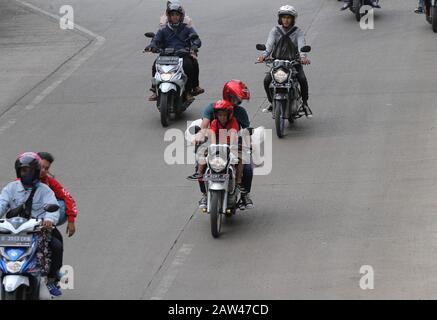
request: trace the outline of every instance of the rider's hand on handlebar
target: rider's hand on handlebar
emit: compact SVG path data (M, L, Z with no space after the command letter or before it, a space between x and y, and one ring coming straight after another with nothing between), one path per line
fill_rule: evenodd
M44 220L42 225L45 229L49 229L53 228L53 222L49 220Z
M312 64L311 63L310 59L306 58L308 57L302 57L301 60L301 64L306 65Z
M257 61L260 62L264 62L266 59L266 57L262 55L259 57L258 57Z

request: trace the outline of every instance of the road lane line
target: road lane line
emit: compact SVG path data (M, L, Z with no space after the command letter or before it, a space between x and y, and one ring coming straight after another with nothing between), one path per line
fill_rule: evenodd
M88 48L86 46L80 50L72 57L68 59L73 61L66 71L62 74L27 105L24 108L22 112L31 111L60 85L65 81L87 61L90 57L94 55L99 48L104 44L105 38L96 34L89 30L79 25L75 24L75 30L85 34L93 38L93 45ZM14 0L24 6L29 8L53 19L58 21L62 18L21 0ZM16 123L18 119L10 119L7 124L0 126L0 135L2 134ZM81 57L74 61L77 55L83 53ZM13 106L9 110L13 109L14 106L18 105L18 102ZM82 52L86 49L85 53Z
M155 293L150 300L162 300L165 296L168 291L171 287L173 283L176 278L180 268L184 263L191 252L194 246L190 244L183 244L177 253L175 258L170 266L168 270L164 275L157 288L155 291Z

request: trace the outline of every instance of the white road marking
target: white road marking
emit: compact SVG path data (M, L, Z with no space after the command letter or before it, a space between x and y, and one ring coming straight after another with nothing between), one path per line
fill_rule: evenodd
M170 266L167 272L163 277L156 290L154 295L152 296L151 300L162 300L172 285L177 276L179 269L184 263L188 256L191 252L194 246L190 244L183 244L176 255L175 259Z
M105 38L96 34L89 30L79 25L75 24L75 29L93 38L94 42L90 48L85 49L85 53L81 54L80 58L76 59L76 57L74 57L71 64L67 70L62 74L50 85L45 89L27 105L24 108L23 112L32 110L61 84L66 80L84 63L104 44ZM48 12L31 4L21 0L14 0L22 5L47 16L58 21L59 21L61 17ZM0 126L0 135L4 133L7 129L13 126L17 121L17 119L10 119L7 124Z

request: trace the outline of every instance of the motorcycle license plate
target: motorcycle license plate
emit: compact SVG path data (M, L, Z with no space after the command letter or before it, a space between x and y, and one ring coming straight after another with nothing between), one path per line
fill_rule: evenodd
M30 247L32 243L32 235L0 235L0 247Z
M203 178L204 181L211 181L222 182L227 180L229 175L227 174L205 174Z

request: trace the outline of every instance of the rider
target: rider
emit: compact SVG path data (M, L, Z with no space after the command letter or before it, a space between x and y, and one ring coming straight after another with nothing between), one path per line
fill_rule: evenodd
M341 7L341 11L345 10L353 6L353 0L343 0L344 2L344 4L342 8ZM370 3L371 6L375 8L381 8L379 4L379 0L371 0Z
M231 102L224 100L219 100L213 105L214 119L211 123L210 130L206 130L205 134L210 137L212 144L226 144L230 145L231 151L231 157L238 159L238 134L240 127L236 119L233 114L234 108L233 104ZM238 165L236 167L236 182L238 186L240 186L243 172L243 162L238 160ZM203 176L206 164L198 164L198 175Z
M308 83L303 68L301 64L306 65L310 64L311 62L307 57L306 53L300 52L301 48L305 45L305 38L304 33L300 28L295 25L298 14L297 10L293 6L285 5L286 6L281 6L278 12L278 22L279 26L276 26L271 30L266 43L266 49L258 59L259 62L263 62L270 56L275 59L300 60L300 64L296 66L296 70L298 71L297 78L300 84L303 102L302 108L299 112L305 114L308 118L312 117L312 112L308 105ZM269 72L264 79L264 86L270 105L265 111L272 111L272 94L270 89L270 85L272 81L272 77ZM295 52L297 47L299 52Z
M248 101L250 98L250 92L245 83L239 80L233 80L226 82L223 88L223 100L226 100L230 102L234 105L234 109L233 114L242 129L246 129L250 127L250 122L249 117L245 108L241 106L244 100ZM248 164L244 164L242 181L241 196L239 203L240 210L249 209L254 207L253 202L250 196L253 177L253 167L252 162ZM209 127L214 118L214 103L211 103L205 107L202 113L202 120L201 129L205 130ZM199 208L206 208L207 202L206 186L205 186L204 182L199 180L199 186L203 196L199 202ZM197 180L202 177L195 174L188 177L191 180ZM196 139L196 143L202 142L202 137L197 136Z
M75 219L77 216L78 212L74 198L70 194L49 171L51 166L54 161L53 155L47 152L39 152L38 154L42 160L41 161L41 182L48 185L53 191L60 205L60 217L57 226L63 225L68 219L67 229L66 231L69 237L73 236L76 232Z
M31 216L35 218L43 216L43 227L50 229L52 228L52 237L49 245L51 253L51 263L48 275L48 281L47 285L52 295L58 295L55 289L58 271L62 266L63 250L62 237L58 230L54 227L58 221L59 217L59 210L54 212L45 212L43 208L47 205L58 205L54 192L46 185L40 182L41 159L35 152L26 152L19 155L15 162L15 167L17 180L9 183L3 189L0 195L0 218L8 211L16 212L16 214L25 213L27 208L22 209L28 198L33 195L30 211Z
M190 39L190 36L197 36L197 32L193 28L189 27L183 22L185 13L183 7L178 3L170 3L166 11L168 20L167 26L164 28L159 30L146 49L156 53L160 47L161 49L170 48L177 50L189 48L191 52L195 52L201 46L201 42L199 38L194 39ZM185 54L183 57L183 68L188 77L186 88L186 100L190 102L194 100L193 96L203 93L205 90L199 87L199 68L195 66L196 63L193 54ZM150 101L154 101L158 99L155 92L149 98ZM153 74L156 72L156 67L154 67Z

